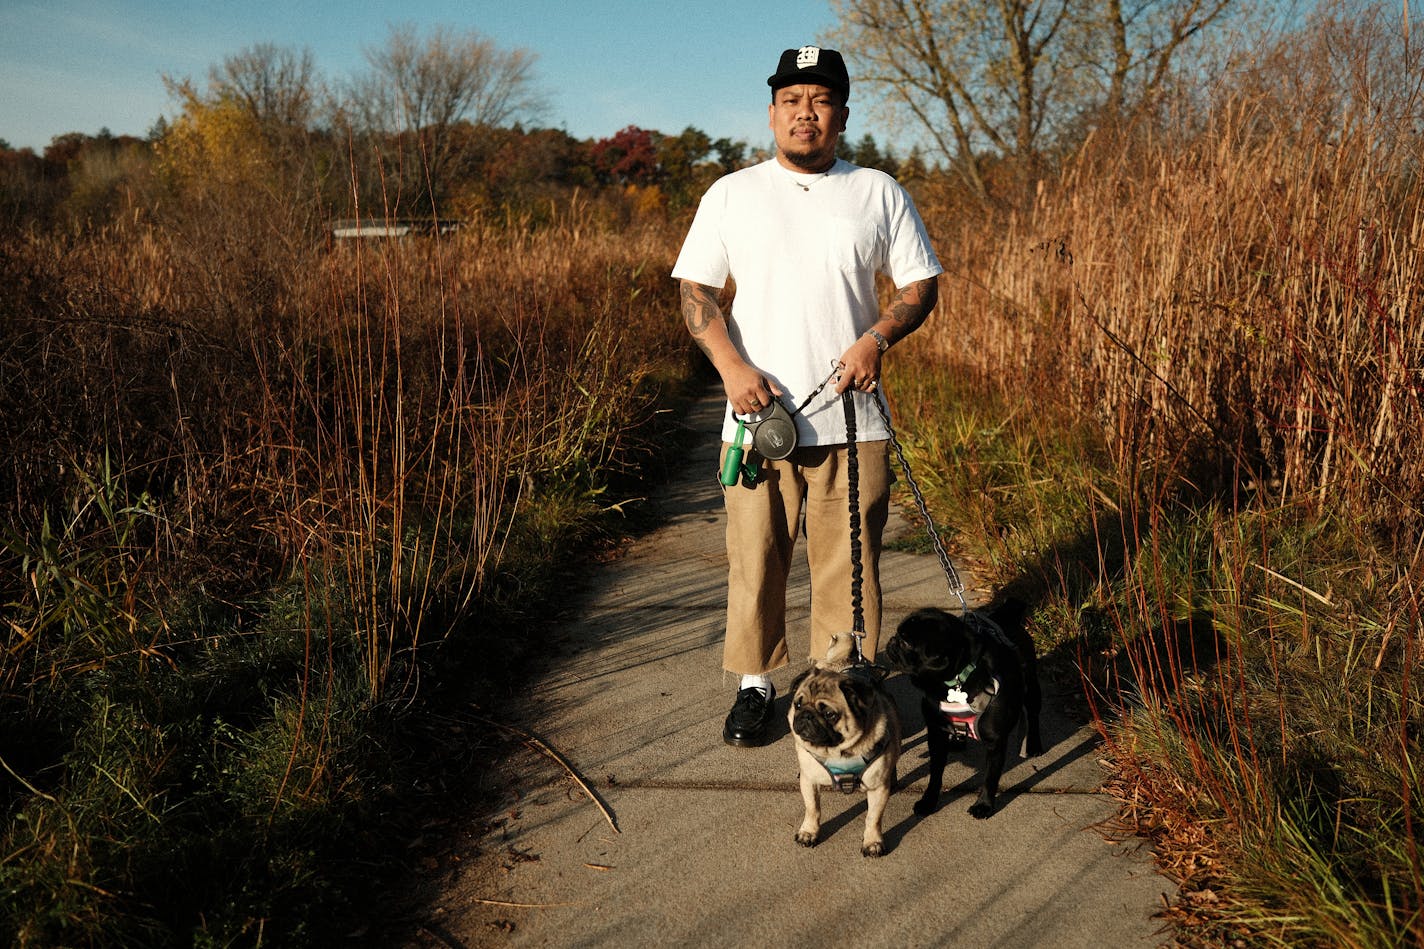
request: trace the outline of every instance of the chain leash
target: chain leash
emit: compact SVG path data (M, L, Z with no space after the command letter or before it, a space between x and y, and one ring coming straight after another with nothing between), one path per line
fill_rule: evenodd
M948 555L926 503L921 490L911 472L910 466L891 422L881 386L874 395L874 401L889 434L889 439L914 498L916 505L929 534L934 549L944 571L951 594L958 599L963 613L967 615L970 611L964 596L964 586Z

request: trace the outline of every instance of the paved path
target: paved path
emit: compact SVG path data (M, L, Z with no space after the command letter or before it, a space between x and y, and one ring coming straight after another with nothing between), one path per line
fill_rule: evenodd
M778 672L777 739L762 749L734 749L721 742L721 727L736 686L719 671L726 577L715 438L720 402L703 400L686 423L708 437L698 439L688 473L656 498L667 524L600 572L582 621L560 632L561 650L516 721L556 752L599 796L611 821L558 763L527 745L517 752L522 791L433 904L416 946L813 947L1122 947L1159 945L1167 938L1154 914L1173 889L1138 842L1112 843L1092 827L1116 814L1114 802L1096 791L1102 778L1093 729L1066 716L1047 687L1043 757L1009 762L995 816L978 822L965 813L978 787L973 770L961 760L950 761L941 809L922 821L910 809L925 783L924 733L914 692L896 678L889 683L905 722L906 746L886 820L887 855L875 861L859 856L865 797L823 793L823 842L809 850L791 841L801 816L796 759L785 721L786 687L802 661ZM943 572L935 556L886 551L883 562L886 638L903 615L922 605L951 605ZM792 655L807 654L807 585L803 559L791 592Z

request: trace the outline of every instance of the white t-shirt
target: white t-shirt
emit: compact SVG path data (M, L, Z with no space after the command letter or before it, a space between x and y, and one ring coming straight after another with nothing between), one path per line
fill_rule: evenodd
M671 276L721 289L730 275L737 287L728 322L732 341L744 358L781 387L786 408L793 411L827 377L843 352L880 318L875 275L882 272L900 288L943 272L921 220L905 190L889 175L840 160L825 174L808 175L791 172L773 158L718 179L703 196ZM796 418L800 445L842 444L847 440L844 411L831 383ZM857 441L887 439L885 423L867 395L857 395ZM728 411L722 438L731 441L737 428Z

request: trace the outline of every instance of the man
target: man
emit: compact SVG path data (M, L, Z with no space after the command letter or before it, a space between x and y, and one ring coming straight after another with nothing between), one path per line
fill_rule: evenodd
M752 421L778 397L789 410L801 405L828 376L835 378L834 393L855 390L859 498L862 527L864 654L873 658L880 629L879 553L889 507L888 431L874 401L884 351L923 323L937 301L940 266L908 194L890 176L836 159L836 146L848 120L849 77L840 52L808 46L784 51L769 82L773 96L767 113L777 148L776 157L721 178L705 193L672 274L681 285L682 312L689 331L720 375L730 409L723 425L724 457L737 428L732 413ZM769 674L789 662L785 635L786 581L803 510L812 591L811 656L824 657L831 635L853 629L852 569L845 410L828 386L795 415L798 448L782 461L761 460L758 480L726 487L729 592L723 666L742 678L724 729L725 742L739 747L764 743L776 694ZM876 273L885 273L898 289L888 310L879 311ZM737 290L729 312L723 312L718 292L731 277Z

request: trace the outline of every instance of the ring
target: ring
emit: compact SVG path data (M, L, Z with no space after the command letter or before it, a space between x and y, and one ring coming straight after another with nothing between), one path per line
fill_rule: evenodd
M877 383L874 379L867 384L867 391L873 391L877 388Z

